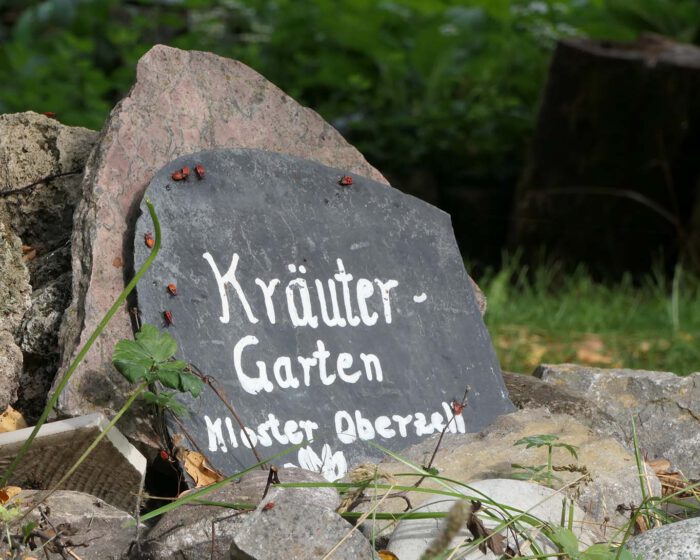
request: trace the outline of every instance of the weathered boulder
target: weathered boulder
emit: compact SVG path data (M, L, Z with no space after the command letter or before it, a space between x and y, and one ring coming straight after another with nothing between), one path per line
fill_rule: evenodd
M66 126L53 119L31 112L0 115L0 192L9 215L12 228L25 244L37 248L37 254L42 254L63 244L69 239L72 226L73 211L81 193L80 182L85 162L97 138L97 133L84 128Z
M369 541L349 523L332 510L307 500L303 494L290 492L284 488L275 488L260 504L257 509L245 518L238 529L230 548L230 560L275 560L282 558L289 560L320 560L328 557L338 560L372 559L376 557Z
M137 79L128 96L115 107L103 128L98 145L89 160L83 183L83 196L75 215L73 238L73 277L72 302L62 324L60 340L63 349L62 368L66 368L125 285L125 276L132 275L133 259L130 249L137 209L145 188L156 171L178 156L210 148L231 147L255 148L285 153L306 158L385 182L380 173L370 166L359 152L345 141L341 135L312 110L303 107L257 73L239 62L203 52L189 52L158 45L143 56L137 67ZM133 337L128 309L123 309L114 319L81 364L59 402L62 412L73 415L120 406L127 384L111 366L111 354L118 339ZM135 424L122 427L127 433L147 439ZM95 392L91 379L97 379L106 390Z
M21 347L24 353L44 355L57 352L57 338L59 326L70 295L70 272L66 272L51 282L32 292L31 299L31 307L25 314L21 330Z
M535 375L555 386L567 388L583 396L613 417L624 432L627 445L632 446L631 418L635 420L639 444L647 459L667 458L689 478L700 478L700 464L697 459L700 455L700 372L683 377L670 373L623 369L603 369L568 364L554 365L544 364L537 368Z
M58 532L58 536L41 550L41 556L51 559L72 558L80 558L84 560L119 560L124 557L136 535L136 527L124 527L129 522L134 520L132 516L91 495L80 492L59 490L47 498L42 505L32 511L26 521L36 523L35 532L44 534L47 540ZM45 493L32 490L23 490L5 507L26 506ZM45 541L37 535L31 539L38 546L42 546Z
M652 529L630 539L627 543L627 548L635 555L641 555L641 560L700 560L700 517L697 517Z
M215 506L193 505L183 506L165 514L150 531L142 543L140 553L132 557L147 560L167 560L176 556L184 560L197 560L204 557L219 560L228 559L229 550L232 540L238 533L246 517L251 515L252 511L236 510ZM261 500L267 483L268 471L256 470L245 475L239 482L226 485L206 495L204 499L214 502L249 504L254 508ZM332 511L339 506L339 495L334 488L289 488L284 490L285 495L293 495L298 502L315 505L314 507ZM300 469L280 469L278 473L281 483L299 482L326 482L322 475Z
M492 530L503 520L515 517L521 512L525 512L554 527L561 523L562 511L562 499L559 493L549 488L525 481L502 479L490 479L470 483L468 488L455 487L456 491L465 495L464 500L476 500L482 503L481 511L476 514L486 528ZM420 560L431 544L444 530L445 520L440 518L408 519L400 521L392 534L387 548L402 560ZM536 543L541 552L557 553L559 549L543 533L538 526L515 521L510 529L499 532L504 538L504 546L509 546L527 556L525 548L529 538ZM500 556L480 552L477 546L468 546L468 541L478 537L467 530L466 517L461 522L462 528L447 544L447 548L464 547L457 557L467 560L492 559ZM575 505L572 512L573 519L567 518L583 550L597 541L599 537L587 527L586 514ZM440 495L432 497L418 508L416 512L448 512L459 501L457 497ZM512 532L517 532L517 546ZM485 515L487 511L493 516Z
M560 442L577 446L578 461L562 448L554 448L553 461L558 479L554 484L556 488L567 485L566 494L575 499L594 522L602 524L607 516L613 525L620 526L627 521L625 515L616 511L618 505L639 504L642 499L634 456L615 439L596 432L569 415L552 413L544 408L521 410L501 417L486 430L476 434L445 434L433 464L438 469L440 476L466 483L473 481L496 478L512 478L515 471L511 464L534 466L547 464L547 452L545 448L529 448L513 445L519 439L536 435L549 434L558 436ZM419 465L426 465L433 452L437 440L433 437L406 449L399 455ZM380 464L381 469L392 474L412 472L402 463L387 459ZM406 504L401 500L390 500L381 505L380 511L401 511ZM660 496L661 486L655 475L648 469L651 494ZM430 494L414 493L410 497L413 507L421 504ZM438 483L428 478L421 485L427 488L441 488ZM415 479L411 477L401 477L401 485L411 485Z
M31 304L30 293L29 274L22 257L20 241L13 233L3 219L2 209L0 209L0 411L5 409L7 405L14 402L17 396L17 390L22 369L23 359L22 354L15 341L23 316Z
M598 433L615 437L621 440L623 433L617 424L615 419L585 397L564 387L545 382L535 376L507 372L503 372L504 381L512 403L519 409L539 408L543 407L554 413L568 414L584 424L588 425Z
M70 239L73 221L73 212L81 193L80 185L84 164L97 138L97 133L83 128L66 126L45 116L29 112L0 116L0 213L7 215L7 223L14 233L21 238L32 288L31 307L20 319L22 323L16 335L23 352L20 386L15 405L31 423L43 409L48 389L55 376L59 359L57 335L63 312L70 299Z
M13 335L8 331L4 330L0 330L0 409L5 410L9 404L14 402L17 397L17 392L19 385L19 380L22 374L23 358L21 350L16 344Z

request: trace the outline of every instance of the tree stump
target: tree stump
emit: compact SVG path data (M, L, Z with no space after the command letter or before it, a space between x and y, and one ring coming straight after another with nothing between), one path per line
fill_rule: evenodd
M544 246L549 256L568 261L588 263L592 270L614 276L626 271L647 272L661 255L668 266L680 257L700 268L700 243L692 242L693 208L699 204L698 180L700 175L700 47L680 44L656 35L644 35L633 43L604 42L585 39L561 41L555 49L541 105L528 163L517 189L510 240L512 245L522 247L526 259L531 259Z

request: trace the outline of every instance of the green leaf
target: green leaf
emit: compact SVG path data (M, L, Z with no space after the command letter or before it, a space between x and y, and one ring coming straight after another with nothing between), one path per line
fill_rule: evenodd
M563 448L567 450L571 455L577 459L578 459L577 451L578 447L573 445L562 443L555 443L551 445L554 447Z
M22 543L25 544L30 537L33 530L38 526L36 522L30 521L22 526Z
M179 416L185 415L187 411L186 407L175 399L177 393L173 392L163 392L156 394L146 390L142 395L143 400L149 403L164 409L166 409Z
M608 544L602 543L598 543L600 544L595 544L586 549L580 556L584 560L614 560L615 556L615 552L611 550Z
M558 436L552 435L543 434L541 435L535 435L522 438L517 441L513 444L514 446L521 445L525 445L526 448L547 446L552 445L552 443L559 439Z
M194 398L198 397L201 393L203 389L204 385L203 381L198 377L192 374L185 371L181 375L181 387L180 387L183 392L189 392Z
M151 357L146 354L140 344L134 341L128 340L121 340L116 344L112 359L112 362L116 369L128 380L133 383L142 379L146 380L150 380L150 370L153 365L153 361Z
M113 356L112 361L120 373L132 383L142 380L152 382L154 374L154 368L160 369L164 363L171 359L177 350L177 343L169 334L160 332L154 325L144 324L136 335L136 340L122 340L117 343ZM173 388L179 388L179 378L176 385L167 385Z
M551 529L550 539L554 542L561 548L564 553L570 556L575 557L579 555L579 544L576 535L569 529L559 526L553 526Z
M163 384L165 386L173 389L180 390L181 386L181 375L183 371L184 362L178 361L170 362L159 365L156 370L155 375L156 380Z
M143 348L146 354L152 358L154 362L164 362L173 357L177 350L177 343L169 333L161 333L155 326L148 324L144 324L136 335L136 340Z

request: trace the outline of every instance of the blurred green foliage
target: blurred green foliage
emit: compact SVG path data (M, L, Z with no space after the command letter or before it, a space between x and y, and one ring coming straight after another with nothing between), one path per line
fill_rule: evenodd
M99 129L113 106L133 83L137 59L155 43L213 52L244 61L338 127L379 168L400 183L416 171L426 170L443 185L512 183L521 168L551 50L558 38L582 36L631 39L640 31L655 31L689 41L697 39L700 19L698 0L368 0L94 0L0 0L0 113L30 110L56 112L63 123Z

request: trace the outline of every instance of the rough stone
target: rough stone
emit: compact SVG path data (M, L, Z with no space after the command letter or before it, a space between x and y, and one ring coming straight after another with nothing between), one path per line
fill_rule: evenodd
M0 410L4 411L8 405L15 402L19 385L19 381L22 373L23 357L21 350L15 343L14 338L10 332L5 330L0 330Z
M226 560L229 556L229 549L233 538L238 532L245 518L252 513L214 506L194 505L186 505L165 514L149 532L142 545L140 554L133 557L145 560L167 560L176 557L186 560L198 560L211 554L213 541L213 560ZM250 504L254 507L261 501L267 483L268 471L255 470L245 475L239 482L228 484L206 495L204 499L215 502ZM298 502L312 504L318 508L332 511L339 506L339 496L335 488L286 488L284 493L295 496ZM316 483L325 481L321 475L300 469L279 469L278 475L282 483L303 482Z
M40 558L45 556L52 560L71 557L86 560L119 560L124 557L136 535L136 527L123 527L129 522L134 521L132 516L91 495L75 491L59 490L47 498L44 504L30 513L27 521L35 522L38 529L50 535L58 528L64 544L72 543L70 547L75 556L67 552L61 553L50 546L43 548ZM46 493L32 490L23 490L6 507L10 507L14 504L27 505ZM42 542L37 539L36 544L40 546Z
M507 372L503 372L503 378L511 401L517 409L544 408L555 414L568 414L595 430L597 433L612 436L623 442L623 433L614 418L583 396L560 386L545 382L535 376Z
M17 333L23 317L31 302L30 296L31 290L28 272L22 257L19 239L13 233L3 219L2 212L0 209L0 412L16 400L19 381L22 370L23 356L16 342Z
M130 243L137 209L146 186L156 171L176 157L204 149L223 147L248 147L291 154L345 169L349 172L384 181L381 175L318 114L300 105L260 75L239 62L203 52L189 52L158 45L143 56L137 67L137 79L128 96L115 107L104 127L99 142L88 163L82 187L84 196L76 210L73 237L73 297L61 329L60 340L63 350L63 369L70 362L125 285L124 276L131 273L132 261ZM74 414L118 406L123 400L127 385L111 365L111 354L117 340L133 336L129 314L124 310L114 317L110 327L88 354L60 399L59 408L65 413ZM98 378L112 398L102 400L89 392L91 378ZM124 431L134 433L139 428L126 426Z
M27 112L15 114L0 115L0 214L4 215L10 229L21 238L29 272L28 280L32 287L31 308L24 316L25 307L15 320L22 323L15 335L23 350L20 388L13 403L31 423L43 408L48 388L55 377L58 361L57 330L70 297L70 238L73 221L73 211L81 193L80 185L84 164L97 138L97 133L83 128L66 126L45 116ZM4 298L0 287L0 308L10 299ZM0 263L0 270L11 270Z
M556 365L545 364L536 369L535 375L553 385L566 388L582 395L614 418L624 432L627 446L632 447L631 417L635 420L639 444L643 453L648 459L667 458L689 478L700 478L700 464L697 459L700 455L700 372L683 377L670 373L623 369L603 369L568 364Z
M38 254L51 250L66 242L72 228L73 210L80 196L80 183L85 162L97 138L97 133L80 127L71 127L63 125L56 120L31 112L0 115L0 192L9 215L12 228L25 244L36 248Z
M498 478L512 478L514 471L512 464L531 466L547 464L546 450L513 445L518 439L534 435L549 434L558 436L561 442L577 446L578 461L563 449L554 449L553 466L586 468L590 478L575 470L554 472L561 480L554 483L556 488L572 483L565 493L577 501L593 522L602 524L607 516L611 526L622 526L627 520L626 516L616 511L618 505L639 504L642 498L634 456L615 439L596 434L592 429L567 414L554 414L543 408L522 410L500 417L486 430L476 434L446 434L433 464L441 476L462 482ZM433 437L406 449L398 455L419 465L426 464L433 452L437 440ZM411 472L403 463L388 459L379 464L381 469L393 474ZM661 486L655 475L647 468L651 495L661 495ZM382 505L381 511L401 511L405 504L400 500L392 500ZM420 504L429 496L423 492L410 495L414 507ZM429 478L421 485L427 488L440 488L439 484ZM401 477L401 485L411 485L415 479L411 477Z
M310 502L299 494L293 494L282 488L275 488L260 504L257 509L245 518L238 529L230 548L230 560L276 560L282 557L288 560L312 560L325 558L334 550L330 557L336 560L374 559L376 556L368 540L350 524L332 510ZM343 540L349 534L348 539Z
M58 328L70 296L70 271L62 275L48 284L32 292L31 299L31 307L25 314L21 330L21 348L24 353L43 354L58 353L57 340Z
M19 239L2 219L0 214L0 330L8 331L14 335L21 324L23 316L31 304L31 289L28 270L22 258L21 243Z
M466 500L478 500L482 502L482 513L477 514L486 528L493 529L504 519L516 516L518 512L527 512L541 521L556 526L561 523L562 509L561 495L554 490L534 483L509 479L490 479L470 483L468 488L455 488L458 492L463 493ZM399 522L389 541L387 549L403 560L419 560L430 544L443 530L445 522L444 518L407 519ZM515 522L512 527L518 534L518 543L524 556L529 555L524 549L526 545L526 535L535 542L542 552L554 553L560 551L540 530L526 523ZM488 551L483 555L476 546L468 547L468 541L474 537L463 522L464 528L450 541L449 548L464 547L457 556L463 560L495 559L499 557ZM597 542L598 536L588 528L586 515L578 506L574 506L571 527L583 549ZM458 500L455 496L442 496L432 497L418 508L417 512L448 512ZM511 529L500 533L505 539L505 545L517 550ZM490 510L492 517L483 514ZM508 509L490 502L516 509Z
M633 537L626 544L627 548L635 555L641 555L642 560L700 560L700 516L655 528Z

